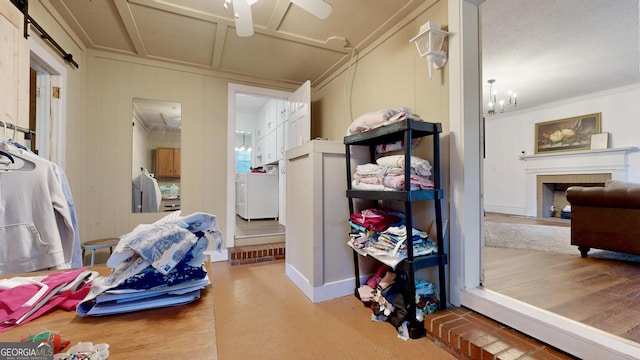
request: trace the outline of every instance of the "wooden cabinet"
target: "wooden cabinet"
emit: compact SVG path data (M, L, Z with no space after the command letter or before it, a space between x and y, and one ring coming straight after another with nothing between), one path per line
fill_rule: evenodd
M180 177L181 171L181 153L180 148L156 148L156 166L155 175L157 178L168 177Z

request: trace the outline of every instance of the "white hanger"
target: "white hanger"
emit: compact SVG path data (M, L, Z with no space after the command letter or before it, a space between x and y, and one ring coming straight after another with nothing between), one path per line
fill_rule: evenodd
M10 163L0 164L0 170L5 171L10 171L14 170L27 171L35 169L35 163L19 154L22 154L22 150L17 148L14 146L9 144L10 139L6 137L7 128L7 124L4 120L0 119L0 123L2 124L3 128L3 136L0 140L0 155L3 155L9 159ZM14 132L16 127L14 126ZM15 137L15 131L14 134Z

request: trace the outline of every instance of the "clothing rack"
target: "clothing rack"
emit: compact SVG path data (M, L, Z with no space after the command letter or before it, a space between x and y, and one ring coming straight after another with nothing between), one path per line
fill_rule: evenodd
M36 135L35 131L30 129L21 127L5 121L1 119L0 120L0 125L1 123L5 132L2 134L3 138L6 138L6 130L9 129L20 132L24 133L24 139L26 140L30 140L32 139L32 135Z
M6 125L7 129L11 129L20 132L24 133L24 139L27 140L31 140L32 136L36 134L35 131L27 128L20 127L10 123L6 123Z

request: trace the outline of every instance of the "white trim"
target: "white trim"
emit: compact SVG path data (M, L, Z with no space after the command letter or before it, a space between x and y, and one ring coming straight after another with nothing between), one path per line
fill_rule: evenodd
M290 280L314 303L322 302L333 299L350 295L354 295L354 290L353 286L354 282L354 278L345 279L334 282L326 283L321 286L313 287L310 283L299 271L289 264L285 264L285 273Z
M493 319L543 342L559 348L582 359L605 359L609 360L626 359L636 359L640 357L640 345L631 341L613 335L522 302L487 289L477 288L462 292L462 301L467 306Z
M474 52L473 46L477 43L479 36L477 3L470 0L448 0L448 8L450 40L449 44L450 138L450 201L451 205L450 224L450 300L455 305L462 305L569 353L587 359L629 359L640 358L640 349L636 344L592 328L479 287L481 270L480 255L482 224L477 218L482 214L483 203L481 190L483 178L479 148L475 146L481 130L478 125L481 112L480 96L481 92L479 52Z
M50 139L48 152L50 156L49 160L54 162L64 169L66 158L66 107L68 90L67 87L67 72L66 65L47 51L34 37L29 37L30 59L55 78L50 80L50 84L59 87L61 96L57 101L57 106L51 105L52 117L49 122L54 127L50 129L51 132L49 138Z
M226 238L225 247L230 248L234 246L235 224L235 154L234 148L235 144L236 116L236 95L241 94L271 97L274 98L287 99L291 92L270 89L238 84L228 82L228 124L227 128L228 132L227 141L227 182L226 186L227 196L227 209Z
M480 268L481 218L482 210L481 196L480 139L480 78L478 29L479 25L478 10L477 6L458 0L448 0L449 28L449 61L448 65L449 77L450 154L449 158L450 176L450 188L449 192L450 210L449 262L450 276L449 301L456 306L462 305L460 295L464 289L473 288L480 284Z
M223 249L220 251L215 251L213 250L205 251L205 255L209 255L210 261L211 262L217 262L228 261L229 257L229 254L227 249Z

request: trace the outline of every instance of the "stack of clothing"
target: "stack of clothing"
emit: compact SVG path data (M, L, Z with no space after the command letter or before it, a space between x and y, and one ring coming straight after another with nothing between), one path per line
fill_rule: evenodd
M411 117L412 115L410 108L406 107L397 107L393 108L387 108L369 112L358 116L350 125L347 131L347 135L350 135L367 131L383 126Z
M375 274L370 277L367 282L358 288L358 296L364 303L368 304L372 311L372 320L378 322L388 322L398 329L399 337L407 338L408 331L406 331L409 299L408 276L404 271L397 271L386 265L381 265ZM416 319L424 322L424 315L437 311L438 305L438 291L436 286L429 281L415 279L415 289Z
M417 280L416 278L415 282L416 312L416 317L418 321L424 321L424 315L433 313L438 310L439 298L439 293L436 285L426 280Z
M0 280L0 332L8 330L44 315L57 309L68 311L73 311L78 303L87 295L90 289L90 282L98 276L97 272L82 268L63 271L40 276L20 276Z
M376 164L370 163L358 165L352 179L352 188L360 190L395 191L400 191L405 190L405 162L404 155L389 155L377 159ZM421 190L434 188L434 183L429 179L432 167L428 161L412 155L411 159L410 182L409 190Z
M200 298L200 290L210 283L205 265L206 257L204 252L212 241L218 251L222 247L221 235L218 230L216 216L203 213L195 213L185 217L180 217L179 212L175 212L151 225L140 225L131 232L120 237L120 241L106 264L113 269L109 276L99 277L93 281L90 292L77 307L76 312L81 316L91 315L96 316L128 312L146 309L187 304Z
M349 221L352 230L350 239L348 243L351 247L365 252L394 267L407 257L407 233L404 214L391 209L377 208L370 208L351 215ZM414 257L431 254L437 251L436 245L426 232L413 228L412 235Z

